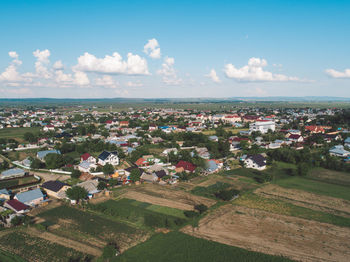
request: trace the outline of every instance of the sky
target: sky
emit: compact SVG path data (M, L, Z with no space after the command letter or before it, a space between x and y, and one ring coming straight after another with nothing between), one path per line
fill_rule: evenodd
M311 1L305 0L249 1L181 1L144 1L70 0L32 1L0 0L0 98L52 97L57 98L110 98L119 97L142 98L173 98L202 97L225 98L229 97L300 96L325 96L350 97L350 1Z

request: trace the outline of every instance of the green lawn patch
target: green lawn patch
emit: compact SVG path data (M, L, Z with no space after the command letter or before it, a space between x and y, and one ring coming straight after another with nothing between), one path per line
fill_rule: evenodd
M236 247L230 246L215 242L193 237L180 232L171 232L166 234L159 234L155 235L145 242L131 248L113 260L117 262L127 262L131 261L136 262L153 262L157 261L168 262L182 262L186 261L197 262L211 262L215 261L224 262L238 261L251 262L282 262L293 261L286 258L264 254L246 250Z

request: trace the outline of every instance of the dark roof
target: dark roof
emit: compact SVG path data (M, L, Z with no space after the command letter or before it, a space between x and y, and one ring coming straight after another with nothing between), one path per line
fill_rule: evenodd
M196 166L189 162L181 160L181 162L180 160L176 166L176 168L178 168L182 167L186 170L191 172L195 172L194 171L196 168Z
M60 181L56 180L57 181L48 181L42 184L42 187L49 190L54 192L58 192L61 188L68 184L66 184Z
M18 211L20 211L28 209L28 206L19 201L15 199L11 200L9 200L5 203L10 206L15 210Z
M139 168L136 166L132 166L125 169L125 171L129 172L130 174L132 170L135 169L135 168L140 170L140 174L143 174L144 172L144 170L140 168Z
M163 170L159 170L161 171L156 171L155 174L156 174L158 178L162 178L162 177L166 176L166 172Z
M118 152L116 151L111 152L105 151L103 151L98 157L99 159L104 160L108 158L110 154L117 155L118 155Z
M253 160L257 165L261 166L265 166L266 164L266 160L262 155L258 154L254 155L252 155L247 158L249 158Z

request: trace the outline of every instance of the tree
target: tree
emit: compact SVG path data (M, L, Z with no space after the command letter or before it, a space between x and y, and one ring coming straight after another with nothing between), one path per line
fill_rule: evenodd
M140 180L141 172L138 168L135 168L131 170L130 176L130 180L133 182L139 181Z
M67 189L66 193L68 197L72 200L76 200L77 202L81 199L86 199L88 195L88 193L86 189L79 186L74 186L74 187Z
M103 189L107 188L107 183L103 181L99 181L98 186L97 185L98 190L105 190Z
M34 169L38 169L42 167L43 165L43 164L39 159L35 158L31 160L30 168Z
M300 162L297 166L297 172L299 176L306 176L308 172L309 167L308 167L307 163L303 162L301 164Z
M197 206L196 204L194 208L201 214L207 211L208 209L208 207L206 205L202 204L198 204Z
M26 132L24 135L24 140L25 140L31 143L36 142L37 138L34 134L30 132Z
M113 165L112 165L108 163L104 165L102 169L102 170L105 175L110 175L114 173L114 169Z
M49 154L47 154L44 159L47 167L49 169L53 169L61 167L65 164L63 157L61 154L51 153Z
M79 178L81 176L81 172L79 170L75 169L74 169L70 172L72 172L71 175L72 178Z

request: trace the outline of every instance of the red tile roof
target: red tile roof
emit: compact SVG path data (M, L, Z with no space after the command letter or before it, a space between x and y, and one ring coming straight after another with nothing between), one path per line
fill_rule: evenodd
M195 172L194 171L196 168L196 166L189 162L181 160L181 162L180 160L176 166L176 168L178 168L182 167L186 170L191 172Z
M10 206L15 210L18 212L24 210L28 209L28 206L15 199L11 200L9 200L5 203Z
M84 153L86 154L81 155L81 157L85 162L91 155L89 153Z

